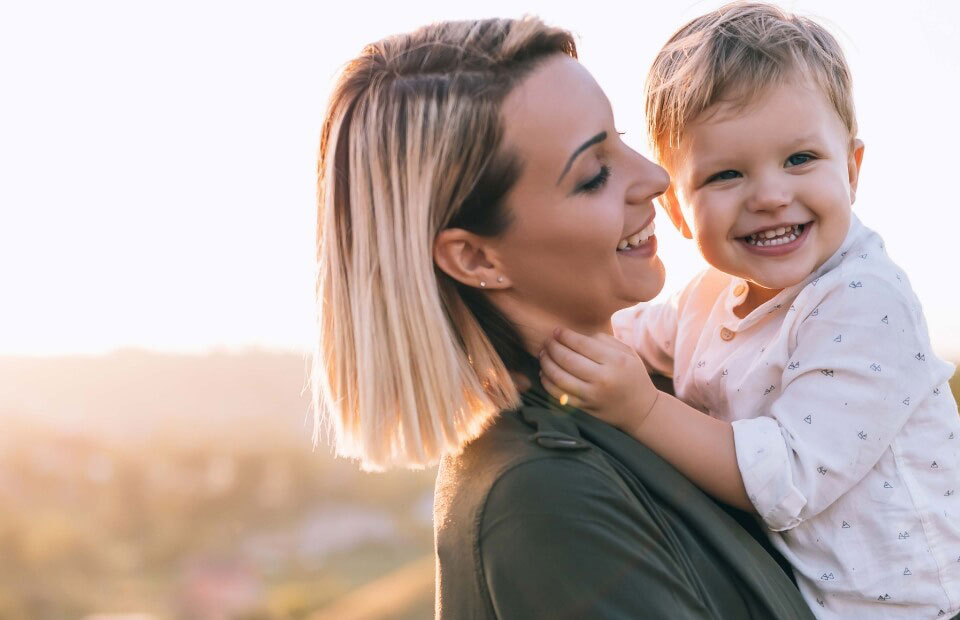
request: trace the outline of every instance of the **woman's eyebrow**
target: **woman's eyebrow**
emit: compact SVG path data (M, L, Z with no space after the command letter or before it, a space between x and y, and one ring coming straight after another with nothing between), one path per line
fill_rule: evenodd
M556 182L558 184L569 170L577 156L585 150L594 145L603 142L607 137L607 132L603 131L592 137L577 148L570 157Z

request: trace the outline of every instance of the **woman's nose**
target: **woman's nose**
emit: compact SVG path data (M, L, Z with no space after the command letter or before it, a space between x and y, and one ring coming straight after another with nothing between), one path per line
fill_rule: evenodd
M669 176L665 169L635 152L636 167L635 180L629 188L628 201L634 203L645 203L653 200L665 192L669 186L670 180Z

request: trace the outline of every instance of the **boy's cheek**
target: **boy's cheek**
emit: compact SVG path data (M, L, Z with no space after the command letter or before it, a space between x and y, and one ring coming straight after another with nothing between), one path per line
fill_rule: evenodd
M699 248L709 250L713 249L716 244L716 237L718 233L718 223L715 217L711 218L704 210L690 210L687 215L687 220L689 224L692 236Z

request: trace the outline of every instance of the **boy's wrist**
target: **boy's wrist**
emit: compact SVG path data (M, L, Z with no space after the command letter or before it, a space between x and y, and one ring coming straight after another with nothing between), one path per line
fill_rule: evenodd
M629 434L635 438L639 439L644 431L646 422L651 418L654 411L660 401L661 391L656 389L652 391L651 398L647 399L634 414L633 422L630 426Z

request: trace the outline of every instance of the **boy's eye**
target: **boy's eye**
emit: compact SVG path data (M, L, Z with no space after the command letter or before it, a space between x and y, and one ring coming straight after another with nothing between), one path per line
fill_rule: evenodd
M598 174L588 181L580 185L577 189L578 192L584 192L589 193L597 191L605 185L610 176L611 171L608 165L602 165Z
M734 170L726 170L710 176L706 181L706 183L711 183L716 181L720 181L733 179L741 176L739 172Z
M799 153L791 155L787 158L786 163L787 166L794 166L801 165L810 161L815 158L811 154L807 153Z

